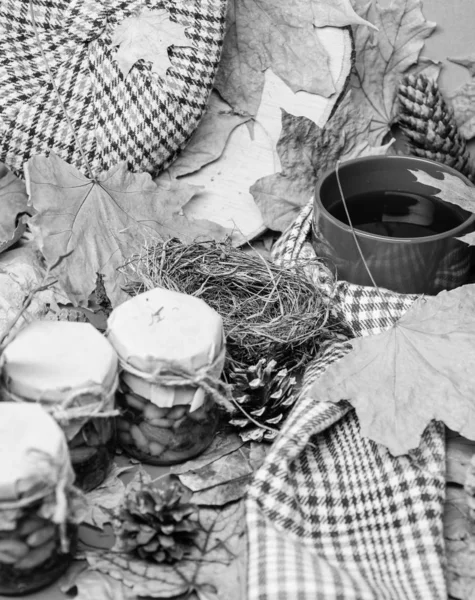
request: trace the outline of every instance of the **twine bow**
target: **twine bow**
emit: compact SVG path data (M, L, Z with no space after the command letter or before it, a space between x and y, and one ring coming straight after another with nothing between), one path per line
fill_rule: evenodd
M35 401L41 404L46 411L55 419L57 423L63 427L68 425L75 420L88 420L94 418L110 418L119 415L120 411L116 409L109 409L109 407L114 405L114 399L118 384L118 375L117 373L110 389L105 392L101 386L96 385L68 392L63 400L58 402L52 402L42 398L41 396ZM0 390L3 396L11 401L20 402L30 401L16 394L9 389L6 381L2 380L0 384ZM93 401L83 405L74 405L79 396L89 395L93 397Z
M196 387L202 388L205 393L211 396L214 401L229 412L232 412L234 408L234 403L231 392L231 387L221 380L214 374L221 373L224 364L225 356L225 345L212 363L203 366L194 370L190 370L185 368L173 361L162 361L160 365L151 373L147 373L135 368L126 361L119 357L119 362L120 366L124 371L152 384L165 387Z

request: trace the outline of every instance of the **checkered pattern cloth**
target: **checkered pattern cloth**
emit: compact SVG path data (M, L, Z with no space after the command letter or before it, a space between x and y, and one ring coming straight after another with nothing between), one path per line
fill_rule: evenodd
M434 422L426 429L418 449L405 456L395 458L383 447L361 436L357 418L349 403L343 400L337 405L312 397L311 389L326 368L351 350L351 338L340 341L323 343L317 358L307 368L298 401L254 481L247 499L248 559L247 600L446 600L447 594L444 574L443 507L445 492L445 442L443 424ZM381 290L382 296L374 289L334 281L329 270L322 266L315 269L314 276L334 308L334 315L345 323L354 336L371 335L385 330L410 307L416 297ZM302 256L312 255L313 248L306 240L312 223L310 203L294 224L281 238L275 249L274 259L283 264L292 264Z
M130 171L145 170L154 174L169 164L185 144L196 127L207 104L221 52L225 26L226 0L33 0L34 12L42 47L72 124L94 173L107 170L119 161L127 161ZM24 161L34 154L44 154L52 151L84 172L85 168L78 147L53 88L34 30L28 0L0 0L0 160L15 172L21 172ZM189 47L169 47L168 54L172 64L165 80L152 71L150 62L138 61L126 77L119 69L111 39L115 27L128 17L165 7L171 19L184 27Z

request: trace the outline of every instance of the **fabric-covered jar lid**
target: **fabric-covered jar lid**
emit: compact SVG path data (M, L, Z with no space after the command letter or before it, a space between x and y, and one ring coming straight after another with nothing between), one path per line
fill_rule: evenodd
M118 354L123 369L122 378L130 389L159 406L168 407L177 404L191 404L190 410L194 410L202 404L204 397L204 391L196 386L178 387L166 387L153 382L153 376L160 368L166 369L167 365L176 365L189 372L194 372L200 369L209 368L209 374L216 378L220 376L224 363L224 332L221 316L201 299L188 295L160 288L156 288L139 295L123 303L113 310L108 320L108 327L106 335Z
M117 376L118 362L117 355L107 339L88 323L36 321L23 328L4 351L1 358L2 382L7 390L22 399L50 403L64 401L65 396L78 396L84 394L100 394L113 389Z
M30 403L0 402L0 510L3 503L32 499L58 489L62 491L73 483L74 476L70 461L66 440L61 429L52 417L39 405ZM58 514L57 522L62 522L64 515ZM65 509L60 506L60 511Z

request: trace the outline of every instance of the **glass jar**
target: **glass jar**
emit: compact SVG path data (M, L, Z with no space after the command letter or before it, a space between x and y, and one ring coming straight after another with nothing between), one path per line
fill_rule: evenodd
M25 403L1 402L0 408L0 595L17 596L36 591L49 585L59 578L70 565L77 535L77 523L81 505L72 485L74 476L64 435L54 420L40 406Z
M108 320L107 336L118 355L121 368L118 401L121 414L116 421L119 445L130 455L144 462L157 465L167 465L183 462L203 452L211 443L219 426L218 408L208 387L199 383L204 379L213 386L220 376L223 368L225 348L222 321L218 313L199 298L159 288L133 297L113 310Z
M115 409L115 394L118 383L118 361L116 353L107 340L91 324L72 322L35 321L22 329L4 351L1 358L1 389L4 400L38 402L53 416L63 429L69 446L72 465L76 476L76 485L86 492L103 483L114 457L116 440L114 418L117 413Z

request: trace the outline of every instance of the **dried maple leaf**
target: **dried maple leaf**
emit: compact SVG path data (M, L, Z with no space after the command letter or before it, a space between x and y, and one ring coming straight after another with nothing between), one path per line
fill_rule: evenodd
M295 92L302 90L329 97L335 90L329 67L329 56L315 34L315 27L350 25L364 22L353 10L348 0L319 0L318 4L310 0L230 0L228 6L228 28L225 39L223 53L215 84L222 97L238 112L255 116L260 103L266 69L271 69Z
M368 142L368 133L370 122L354 103L351 94L347 94L330 120L324 128L320 128L312 121L304 117L296 117L282 111L282 130L277 146L283 172L260 178L250 190L262 214L265 225L274 231L282 231L293 222L301 208L305 205L313 194L317 180L324 172L334 167L338 159L343 161L360 156L386 154L389 146L372 147Z
M177 237L184 241L191 241L201 236L208 238L223 238L226 232L222 227L209 221L188 219L183 211L186 204L196 193L197 188L177 181L155 183L147 173L133 174L127 171L126 163L121 163L95 180L91 180L52 153L49 157L35 156L27 162L27 169L32 203L37 212L30 222L30 226L47 261L53 262L57 257L73 251L61 264L55 272L66 294L75 305L85 305L91 292L95 288L97 273L103 274L106 291L114 306L125 296L121 289L122 275L116 270L135 253L140 251L147 239Z
M31 206L28 205L28 196L26 190L25 184L12 173L0 162L0 253L13 245L21 236L25 230L25 219L21 216L19 220L18 215L31 212Z
M417 62L425 40L435 30L435 24L425 20L421 8L421 0L402 0L385 6L378 0L369 3L365 0L356 0L356 9L359 14L377 27L377 31L367 28L356 28L355 35L356 63L351 85L354 92L354 103L362 111L371 116L371 126L369 132L369 142L374 145L380 144L387 133L395 117L397 108L397 88L404 73Z
M185 36L185 27L171 20L168 11L164 9L158 9L154 11L146 10L136 16L127 18L116 27L111 42L113 46L119 46L116 55L116 59L125 77L137 61L143 59L152 63L152 70L165 79L167 70L172 64L168 55L168 47L173 46L191 46L191 40Z
M475 410L473 399L475 384L474 356L475 352L475 285L467 285L448 292L442 292L436 296L420 298L390 329L380 334L351 340L353 350L328 368L315 384L311 392L315 398L335 402L347 399L355 408L360 422L362 435L386 446L393 455L401 455L418 446L421 434L432 419L443 421L449 428L469 439L475 439Z
M243 554L244 528L243 503L234 503L221 510L200 509L200 518L201 530L189 555L174 565L154 564L131 558L122 553L103 552L99 553L89 552L86 556L90 568L109 575L113 578L120 581L135 595L156 598L171 598L182 594L188 598L191 593L196 592L200 598L216 597L231 600L240 600L243 574L240 558Z
M475 135L475 53L465 58L449 58L449 60L467 68L472 78L453 92L447 95L454 110L456 120L460 133L468 140L472 139Z
M457 176L442 172L440 172L442 179L436 178L421 170L409 170L415 177L417 182L430 188L429 193L434 197L456 205L469 212L475 213L475 187L467 184ZM456 238L471 246L475 245L475 232L470 232L462 237Z

